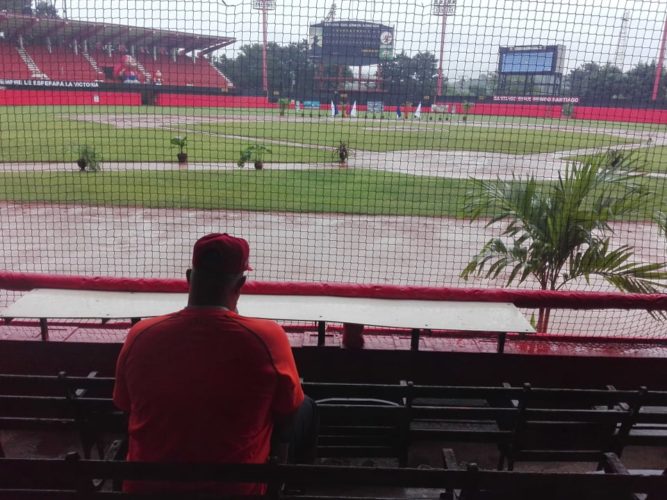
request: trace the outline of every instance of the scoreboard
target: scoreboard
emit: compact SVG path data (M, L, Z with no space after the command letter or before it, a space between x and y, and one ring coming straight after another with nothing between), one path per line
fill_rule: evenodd
M31 14L31 0L0 0L0 11L6 10L8 12L18 14Z
M499 52L499 58L498 73L507 75L512 74L523 75L536 74L547 75L562 74L564 68L565 46L554 45L552 46L530 46L500 47Z
M311 57L324 63L329 64L356 66L374 65L394 57L394 28L381 24L359 21L332 21L310 25L309 38Z

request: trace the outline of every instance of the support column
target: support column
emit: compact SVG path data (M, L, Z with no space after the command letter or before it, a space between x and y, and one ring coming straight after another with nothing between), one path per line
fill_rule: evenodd
M447 15L444 11L442 17L440 47L439 62L437 83L436 96L438 97L442 96L443 78L444 51L445 37Z
M652 95L652 101L656 101L659 93L659 89L662 75L665 53L667 42L667 15L666 15L658 58L656 66L656 71L653 88Z

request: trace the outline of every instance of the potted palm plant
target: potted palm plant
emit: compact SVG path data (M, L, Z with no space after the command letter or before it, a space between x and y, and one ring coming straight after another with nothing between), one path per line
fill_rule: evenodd
M187 136L179 137L181 136L176 136L171 139L171 144L179 147L179 152L177 155L178 160L180 164L186 164L188 157L186 151L185 153L185 148L187 144Z
M240 167L244 167L245 163L253 162L256 170L260 170L263 168L264 154L270 154L271 150L265 146L261 144L254 144L247 147L241 151L241 154L237 164Z
M637 261L633 247L611 242L614 232L611 223L624 217L641 216L654 195L643 169L632 154L614 152L594 156L567 165L557 182L542 185L537 178L502 180L474 180L479 191L471 192L467 206L473 221L492 214L487 224L505 223L500 236L489 239L460 274L465 279L475 276L504 280L506 286L523 283L530 279L542 290L559 290L577 280L590 284L590 276L599 276L620 291L632 293L656 293L664 291L667 281L667 262L645 263ZM543 307L538 311L537 332L548 332L551 308Z
M78 148L77 152L78 158L76 162L80 169L80 172L84 172L87 168L89 171L96 171L100 170L101 166L101 156L97 153L93 147L87 145L83 145Z

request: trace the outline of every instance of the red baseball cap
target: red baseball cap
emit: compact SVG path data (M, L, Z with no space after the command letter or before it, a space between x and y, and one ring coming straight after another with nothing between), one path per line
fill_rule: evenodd
M249 244L245 239L234 237L226 233L214 233L201 237L195 244L193 249L192 264L193 267L198 267L202 265L204 261L204 257L214 252L219 260L220 271L227 273L239 273L252 270L249 264Z

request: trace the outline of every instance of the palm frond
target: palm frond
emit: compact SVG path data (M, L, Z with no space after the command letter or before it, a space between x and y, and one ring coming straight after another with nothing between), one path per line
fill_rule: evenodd
M620 216L642 213L651 197L636 155L620 152L609 152L605 154L591 156L583 161L569 163L553 183L540 183L532 176L524 180L514 178L510 181L475 181L476 195L470 198L466 206L473 220L489 215L488 226L498 223L504 224L499 236L488 240L477 255L472 258L460 275L465 279L475 275L497 280L506 270L505 283L524 282L531 274L543 288L557 289L576 279L585 279L588 283L593 275L600 276L621 291L641 293L649 293L663 289L667 280L667 269L664 263L633 263L633 250L630 246L611 247L609 236L613 234L611 223ZM656 214L656 221L667 237L667 214Z

